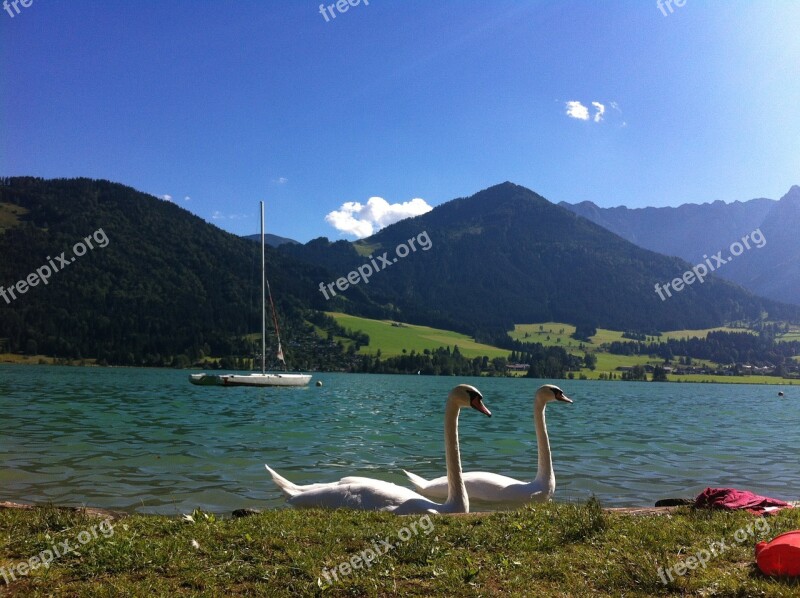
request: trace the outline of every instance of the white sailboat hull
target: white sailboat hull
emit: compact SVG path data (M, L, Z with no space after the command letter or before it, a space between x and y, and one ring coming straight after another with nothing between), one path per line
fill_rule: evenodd
M313 376L307 374L291 373L270 373L262 374L258 373L248 374L202 374L191 374L189 379L192 384L204 386L213 385L227 386L284 387L292 387L307 386Z
M261 373L241 374L192 374L188 377L191 384L202 386L243 386L266 387L294 387L307 386L312 378L310 374L292 373L266 373L265 359L266 355L266 296L269 291L270 303L272 303L272 297L265 274L264 206L261 201L261 274L262 290L261 297L262 301L261 334ZM281 346L278 324L273 305L273 317L278 344L277 355L278 359L286 365Z

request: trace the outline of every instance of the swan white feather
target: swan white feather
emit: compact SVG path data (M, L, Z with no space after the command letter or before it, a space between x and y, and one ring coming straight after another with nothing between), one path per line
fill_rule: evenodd
M398 514L469 512L469 498L463 482L458 439L458 417L461 407L471 407L489 416L491 412L483 405L481 393L474 387L462 384L451 390L445 407L445 423L444 430L447 471L445 495L447 499L444 503L437 503L407 488L385 481L356 476L346 477L336 482L299 485L293 483L266 466L273 480L288 498L287 502L296 507L344 508L392 512Z
M469 496L475 501L517 504L548 501L555 492L556 483L545 419L545 408L548 402L557 401L572 403L571 399L566 396L560 388L550 384L541 386L536 392L534 402L534 422L537 440L538 465L536 478L531 482L525 482L506 476L489 472L467 472L462 475ZM433 498L447 496L447 481L445 477L428 480L410 472L403 470L409 479L421 494Z

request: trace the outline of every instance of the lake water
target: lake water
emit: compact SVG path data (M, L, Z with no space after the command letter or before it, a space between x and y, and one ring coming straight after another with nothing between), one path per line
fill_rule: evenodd
M198 387L188 384L188 371L139 369L0 366L0 500L94 506L145 513L184 514L197 507L224 514L238 508L274 508L285 503L262 465L267 463L295 482L332 481L344 475L366 475L405 484L402 467L429 478L445 474L442 433L444 400L450 388L461 381L478 386L494 416L490 419L474 411L464 411L459 422L464 469L494 471L529 481L535 476L536 444L532 420L532 396L543 380L330 374L316 374L308 389L269 389ZM594 493L605 506L646 506L661 498L694 496L707 486L732 486L788 500L800 499L800 387L775 386L571 381L555 381L576 403L550 403L546 412L557 482L556 501L583 501Z

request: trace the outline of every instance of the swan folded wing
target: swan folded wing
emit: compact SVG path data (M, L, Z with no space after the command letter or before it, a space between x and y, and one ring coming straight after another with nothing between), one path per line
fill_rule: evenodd
M346 477L334 482L313 483L304 485L296 484L287 479L265 464L265 467L270 474L276 484L288 497L292 497L304 492L329 488L340 484L369 483L374 480L365 477L353 476Z
M311 508L315 507L332 509L344 508L363 510L395 511L407 502L424 498L411 490L392 483L366 478L360 478L366 482L346 483L332 483L321 488L316 488L299 494L288 500L289 504L298 507Z
M547 484L536 482L525 482L506 476L489 472L464 472L463 477L469 499L487 502L505 502L520 503L544 501L550 497ZM409 476L412 482L424 496L441 499L446 498L448 490L447 480L445 476L428 481L421 479L424 485Z

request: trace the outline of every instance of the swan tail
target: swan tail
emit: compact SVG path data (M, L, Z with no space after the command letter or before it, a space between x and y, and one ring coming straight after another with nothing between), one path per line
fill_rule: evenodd
M402 470L408 478L411 483L419 490L425 490L429 486L430 482L427 480L411 472L404 470Z
M302 493L303 489L299 486L293 483L279 474L267 465L265 463L265 467L270 474L274 482L288 498L290 498Z

